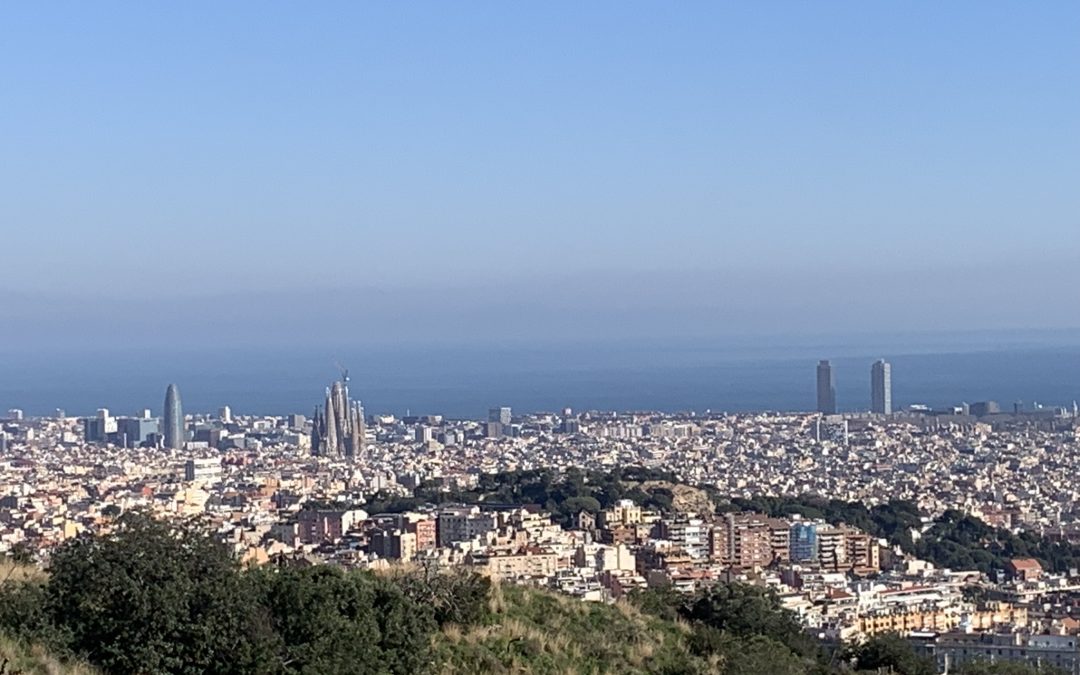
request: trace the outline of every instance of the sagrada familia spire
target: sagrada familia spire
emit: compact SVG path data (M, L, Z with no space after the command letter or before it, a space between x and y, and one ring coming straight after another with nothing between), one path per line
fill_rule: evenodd
M364 411L360 402L350 402L348 387L348 372L345 371L341 380L335 382L326 392L325 407L321 410L317 405L314 415L311 436L312 454L317 456L344 457L354 457L364 452L365 430Z

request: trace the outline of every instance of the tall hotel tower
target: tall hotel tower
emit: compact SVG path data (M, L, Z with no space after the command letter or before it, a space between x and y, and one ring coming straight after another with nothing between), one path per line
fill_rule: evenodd
M888 415L892 413L891 364L882 359L875 362L871 369L871 412Z
M817 411L824 414L835 414L837 411L835 383L831 365L828 360L821 360L817 367Z

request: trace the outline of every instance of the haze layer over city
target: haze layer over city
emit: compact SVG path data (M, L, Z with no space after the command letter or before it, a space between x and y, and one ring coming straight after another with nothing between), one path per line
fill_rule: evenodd
M0 251L0 673L711 673L717 675L1041 675L1080 672L1080 151L1080 5L1073 3L844 3L123 3L7 5L0 13Z
M0 169L6 262L0 270L7 330L0 346L0 404L44 413L58 406L88 414L101 404L129 410L150 404L161 384L192 372L189 395L208 411L225 402L249 412L290 412L338 360L349 364L385 409L474 414L496 398L529 409L581 406L793 410L812 406L812 390L795 381L807 362L1002 350L1001 363L1028 359L1030 346L1067 348L1014 370L1043 372L1048 361L1076 373L1079 322L1068 306L1079 278L1078 163L1075 8L1059 3L1031 13L962 3L916 9L842 4L830 8L691 5L681 9L600 4L584 7L491 9L469 12L431 4L400 8L331 4L316 12L282 6L254 17L242 8L11 8L0 54L13 65L5 111L7 161ZM1072 401L1061 381L1031 382L987 362L956 366L948 392L922 372L941 372L935 363L913 363L896 382L908 403L996 397ZM739 372L717 369L700 383L686 370L732 362L751 366ZM565 393L526 384L547 372L569 384ZM656 401L624 393L655 391Z

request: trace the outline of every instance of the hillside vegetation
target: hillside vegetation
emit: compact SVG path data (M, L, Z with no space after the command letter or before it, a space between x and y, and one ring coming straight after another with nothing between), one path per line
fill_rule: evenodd
M689 626L648 616L626 602L616 606L587 603L539 590L510 586L495 586L492 590L489 616L481 623L467 627L448 625L441 630L435 641L436 671L448 675L479 673L575 673L724 672L713 661L693 655L688 644Z
M815 647L771 594L759 589L733 586L688 599L658 590L617 605L585 603L542 590L491 584L487 578L464 572L442 574L417 568L379 575L327 566L242 569L221 545L196 526L164 523L139 514L126 514L112 534L72 539L53 554L49 575L27 574L0 584L0 634L4 636L5 674L87 672L86 663L108 673L633 673L798 674L817 666Z
M604 674L829 675L862 672L933 675L934 669L902 639L886 636L826 653L768 589L740 584L720 584L686 597L664 588L640 592L615 605L585 603L544 590L491 584L488 579L460 569L445 573L419 568L402 568L379 574L324 565L242 568L227 549L195 523L162 522L137 512L121 515L112 533L71 539L53 552L47 576L21 560L7 560L0 582L0 674L67 673L363 674L568 673ZM795 504L778 501L754 506L770 512L788 512L791 507L867 523L884 536L904 529L916 515L907 507L876 508L815 502ZM1021 546L993 529L955 517L935 525L951 524L960 547L994 536L1005 546ZM545 477L533 475L517 497L547 489L565 501L584 498L576 488L544 487ZM962 670L958 673L1028 673L1037 671L1004 663ZM622 493L608 482L602 489Z
M28 562L19 561L9 558L0 558L0 583L8 582L40 581L45 578L44 572L37 566Z
M688 599L665 591L650 591L617 606L584 603L541 590L492 585L487 578L464 572L442 574L421 569L405 569L382 575L327 566L242 569L223 546L197 526L162 522L139 514L125 514L112 534L72 539L53 553L49 575L31 574L0 584L0 623L6 674L87 672L86 663L106 673L577 673L660 673L773 674L825 672L816 647L770 592L747 586L724 586Z
M61 660L50 654L46 648L40 645L31 646L6 638L0 637L0 674L5 675L98 675L98 671L88 666L75 662Z

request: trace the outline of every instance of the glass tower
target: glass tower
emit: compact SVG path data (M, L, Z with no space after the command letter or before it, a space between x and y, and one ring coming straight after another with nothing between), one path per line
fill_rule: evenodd
M164 426L163 435L164 447L177 449L182 448L186 440L185 428L180 395L176 384L171 384L167 387L164 406Z

